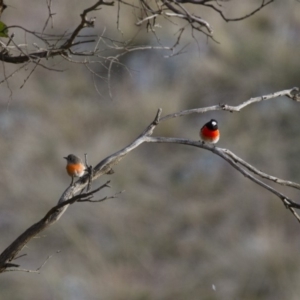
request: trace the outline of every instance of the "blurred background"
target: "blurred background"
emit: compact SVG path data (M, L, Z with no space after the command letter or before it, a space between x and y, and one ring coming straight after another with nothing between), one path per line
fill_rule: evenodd
M74 299L159 300L188 299L221 300L299 299L300 264L298 257L300 246L300 226L278 198L249 181L220 158L205 150L170 144L145 144L133 151L114 168L115 175L101 177L93 186L98 186L111 179L111 188L102 191L98 198L125 190L119 197L99 204L79 203L71 206L60 220L27 245L22 252L28 255L17 260L22 268L36 269L52 254L40 274L17 272L1 273L0 288L1 299ZM275 2L244 21L226 23L214 10L186 6L211 24L217 43L196 32L193 38L188 28L183 35L178 48L188 45L181 55L165 58L168 53L159 50L134 52L122 57L121 64L113 67L111 86L113 98L109 99L107 82L92 75L83 65L68 63L61 58L50 59L48 65L64 71L55 73L39 66L28 79L33 66L16 73L8 83L1 83L0 113L1 193L0 228L2 251L23 231L42 217L53 206L70 183L63 157L71 153L83 157L86 152L92 165L127 145L138 136L153 119L160 106L164 115L182 110L225 103L236 105L250 98L298 86L300 75L300 2L293 0ZM284 97L249 106L238 113L216 112L173 119L159 125L153 135L187 138L197 141L200 127L213 117L219 121L221 136L218 146L229 149L262 171L284 179L300 182L300 128L299 123L300 105ZM132 44L157 46L159 42L171 47L176 41L181 23L157 19L156 37L143 27L135 27L136 15L130 7L121 6L119 24L121 31L117 29L117 5L89 14L97 17L95 29L84 29L83 33L102 34L124 41L136 36ZM25 4L12 0L1 18L8 25L20 25L30 30L41 31L48 16L46 1L28 0ZM78 24L82 10L96 1L52 1L54 27L46 32L57 34L73 30ZM261 1L233 1L221 2L225 16L233 18L244 16L260 5ZM14 28L16 42L31 44L30 35ZM281 186L275 187L297 202L299 191ZM1 65L1 79L19 66ZM99 62L90 66L96 73L106 76L107 72Z

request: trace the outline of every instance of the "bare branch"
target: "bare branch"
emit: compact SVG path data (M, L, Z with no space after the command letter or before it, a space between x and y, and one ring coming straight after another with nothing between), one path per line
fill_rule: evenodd
M86 202L97 203L105 201L109 199L112 199L117 198L118 195L123 193L125 191L121 191L111 196L107 196L101 199L97 199L95 201L95 199L93 200L88 198L86 199L81 199L77 201L79 202Z
M16 64L20 64L33 60L35 60L43 58L54 57L65 53L65 50L61 49L56 49L58 50L47 51L33 52L27 55L11 56L7 54L1 53L0 54L0 60L4 62Z
M215 111L222 110L232 112L238 112L242 109L251 104L263 101L274 99L280 97L287 97L295 101L299 101L300 94L299 93L299 89L298 87L294 87L294 88L277 92L273 93L263 96L252 98L236 106L230 106L225 104L221 104L203 108L198 108L194 109L186 110L172 114L167 115L161 118L161 122L172 118L184 116L197 113L197 114L201 113L205 113L211 111Z
M274 0L270 0L266 2L265 0L262 0L262 2L260 6L256 9L249 13L244 16L236 18L227 18L221 10L217 8L213 5L209 4L201 4L211 8L220 14L221 16L226 22L239 21L246 19L252 16L262 9L263 8L273 2L274 2ZM198 1L196 0L184 0L185 3L192 3L196 4L197 3L193 1Z
M46 259L36 270L32 270L19 268L19 265L8 263L7 265L7 269L3 272L11 272L16 271L20 272L33 273L40 273L40 271L53 256L54 255L49 255ZM60 251L59 249L57 252L56 250L56 254L61 252ZM16 268L14 269L9 269L11 268Z
M30 227L23 233L3 251L0 255L0 273L4 272L7 268L11 267L11 263L26 244L40 232L44 230L49 226L54 223L57 219L55 217L58 213L60 211L64 208L80 200L89 198L103 188L108 187L109 181L104 184L98 188L90 192L86 193L77 195L63 202L59 202L57 205L50 209L47 213L41 220L34 224Z
M12 35L7 45L0 41L0 61L13 64L35 63L32 72L39 66L52 71L60 71L42 65L42 61L58 56L62 57L69 62L86 65L95 62L88 59L83 61L81 57L95 57L102 67L107 68L107 76L106 80L108 87L108 92L111 99L112 97L111 78L112 72L112 68L115 63L120 64L119 58L126 54L134 51L157 50L167 50L171 52L166 55L164 54L165 59L182 53L186 46L180 46L179 50L175 49L179 44L180 40L185 28L191 28L191 36L200 48L196 33L201 33L216 42L213 36L213 31L210 22L197 14L193 13L193 9L196 5L210 7L219 13L224 20L229 21L236 21L245 19L253 15L275 0L262 0L261 5L256 9L247 15L240 18L232 19L226 18L220 8L221 6L217 0L164 0L161 2L155 0L151 1L139 0L138 5L122 0L118 0L116 21L118 30L121 31L120 24L121 5L126 5L131 6L134 10L134 14L138 15L136 25L142 29L144 24L147 32L151 31L155 38L159 46L158 47L152 46L129 45L129 41L118 42L101 36L98 40L94 39L95 35L79 35L83 28L94 27L95 17L88 18L88 14L101 8L114 5L114 1L110 0L99 0L89 7L83 10L77 25L73 31L68 33L67 29L63 34L48 34L44 32L49 26L50 21L53 28L53 21L52 0L45 0L48 12L48 16L43 25L42 30L34 31L29 30L21 26L14 25L6 27L9 29L16 29L21 30L37 38L42 45L33 44L36 49L29 46L26 41L22 44L16 45ZM168 47L162 44L158 35L156 32L155 27L159 25L159 17L169 21L175 26L180 26L180 33L173 47ZM90 43L95 43L96 45L93 51L74 50L74 47L80 45L86 45ZM177 19L184 20L184 25L178 25L173 21ZM110 51L108 55L99 55L105 51ZM114 52L113 56L109 56L112 49ZM30 78L31 74L29 74L24 83ZM188 6L185 3L192 4ZM79 41L78 38L84 38ZM6 76L7 80L10 76ZM108 41L109 45L104 40ZM9 46L10 43L14 45Z
M202 108L170 114L161 119L162 110L159 109L154 119L146 128L132 143L115 153L104 159L93 168L91 174L87 174L82 177L65 191L60 198L57 205L48 211L48 212L41 220L30 227L0 254L0 273L5 271L7 268L12 267L11 263L26 244L41 231L45 229L59 219L66 210L68 206L76 202L100 202L108 199L115 198L115 195L98 200L91 200L94 194L105 187L109 187L109 181L98 188L89 192L76 195L84 189L90 182L95 180L102 175L110 173L112 167L120 162L124 157L143 143L167 143L182 144L204 149L210 151L223 159L231 165L237 171L250 180L273 194L279 198L287 209L291 212L296 219L300 222L300 218L295 209L300 209L300 204L295 202L285 195L254 176L257 175L264 179L267 179L279 184L288 186L299 189L300 184L283 180L263 172L243 160L229 150L216 147L213 145L197 141L189 140L181 138L157 137L152 137L154 129L159 125L161 121L165 121L171 118L179 117L193 113L203 113L207 111L217 110L238 111L244 108L248 105L262 101L273 99L280 96L286 96L298 102L299 95L298 88L286 90L259 97L253 98L237 106L233 106L219 105L206 108Z
M229 163L229 164L243 175L255 183L277 196L283 203L285 207L289 209L297 219L300 224L300 218L298 214L292 208L300 208L300 204L293 201L283 194L279 192L270 186L258 179L252 175L243 168L239 166L237 162L236 162L229 156L226 154L230 150L218 148L213 145L208 144L201 142L193 141L185 139L177 138L153 137L147 136L145 142L158 143L169 143L182 144L196 147L205 149L214 153L222 158ZM234 154L234 155L239 161L243 160ZM257 169L251 166L250 170L251 169ZM251 164L245 162L248 166Z
M207 30L210 35L212 35L213 31L211 28L211 27L208 22L197 16L193 15L192 15L181 5L180 7L183 9L184 13L181 12L177 9L167 0L163 1L164 5L174 13L167 13L166 11L165 15L172 17L177 17L182 18L186 20L191 24L195 22L201 26L204 26Z
M19 28L24 30L24 31L32 34L44 42L49 46L49 49L37 51L38 52L24 53L16 44L15 47L20 51L21 55L12 56L9 52L4 51L0 52L0 60L8 63L19 64L44 58L54 57L60 55L68 56L67 52L72 46L79 44L74 42L77 37L78 37L81 30L86 27L93 27L95 19L87 20L87 14L92 11L98 10L101 5L111 6L115 4L112 0L112 2L101 0L83 11L81 15L81 22L76 28L67 40L59 47L57 47L54 45L51 46L44 37L43 30L40 35L34 32L28 30L20 26L10 26L7 28ZM56 43L65 36L63 35L61 36L56 36ZM50 9L51 1L47 3L49 11L49 14L53 15ZM84 41L79 42L84 44ZM92 55L92 53L89 54Z
M51 8L52 0L46 0L46 2L48 10L48 17L42 30L42 32L43 34L48 25L49 21L51 21L51 28L53 28L53 17L55 14L56 13L52 13Z
M94 23L95 19L93 19L87 20L87 14L92 11L99 9L100 5L105 5L112 6L114 5L114 1L107 2L104 0L100 0L95 3L95 4L84 10L82 14L80 15L81 17L81 22L73 32L71 36L61 47L61 49L68 49L72 46L75 39L78 35L81 30L86 27L94 27Z
M274 182L281 185L286 186L292 187L298 189L300 189L300 184L291 181L287 181L265 173L259 170L243 160L236 155L234 153L227 149L223 149L221 150L225 153L236 162L240 164L244 167L246 168L253 173L263 178Z
M38 60L38 61L35 65L34 67L30 72L26 78L25 78L23 83L20 87L20 89L23 88L26 83L32 74L35 70L39 64L40 60Z
M100 162L94 169L93 180L107 172L111 167L119 162L122 158L141 144L145 142L166 143L177 143L195 146L201 148L211 151L220 156L233 166L237 170L252 181L266 189L280 198L283 203L293 214L299 220L298 215L293 210L293 208L300 208L300 205L290 199L270 186L261 181L252 175L239 165L240 164L255 174L267 179L269 179L280 184L284 184L288 186L297 187L298 184L286 181L283 180L259 171L256 168L245 162L240 158L228 150L217 148L213 146L193 141L182 139L178 139L151 137L154 129L160 122L165 121L171 118L178 117L194 113L202 113L215 110L240 111L240 110L248 105L262 101L273 99L282 96L295 99L295 95L298 95L298 88L294 88L292 89L286 90L259 97L253 98L245 102L238 106L219 105L210 107L184 111L173 114L160 118L161 112L161 108L158 112L154 120L137 139L126 147ZM70 193L79 191L82 187L86 185L87 175L78 181L79 186L72 187L73 190L67 191Z
M297 94L299 97L299 89L298 87L294 87L294 88L288 90L284 90L279 92L277 92L267 95L259 97L252 98L248 100L237 106L220 105L223 110L231 111L229 112L239 111L245 107L251 104L276 98L285 96L296 101L298 101L297 98Z

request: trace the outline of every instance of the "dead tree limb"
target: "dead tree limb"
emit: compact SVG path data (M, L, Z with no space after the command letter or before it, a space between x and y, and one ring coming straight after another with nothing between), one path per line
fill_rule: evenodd
M153 131L160 123L169 119L183 116L195 113L204 113L208 111L221 110L233 112L237 112L251 104L284 96L298 102L300 96L298 87L282 91L263 96L250 99L237 106L229 106L224 104L203 108L193 109L171 114L161 118L162 109L159 109L154 119L138 137L131 143L122 149L105 158L94 167L91 173L82 177L65 191L60 198L57 205L48 211L48 212L41 220L30 227L0 254L0 273L9 268L18 266L12 262L16 256L31 239L59 219L70 205L76 202L92 202L94 201L89 201L93 195L101 189L108 186L108 182L96 189L83 194L77 194L93 181L105 174L110 172L112 167L117 164L127 155L144 143L166 143L181 144L200 148L209 151L225 160L228 163L237 171L250 180L273 194L279 198L287 209L293 214L296 219L300 222L300 218L295 209L299 209L300 205L276 189L261 180L257 178L257 176L270 181L293 188L300 189L300 184L275 177L259 170L229 150L217 147L213 145L197 141L180 138L158 137L153 137ZM99 202L103 201L110 197L105 198L93 202Z
M87 193L77 195L69 199L59 203L48 211L46 215L39 221L31 226L24 232L12 243L0 254L0 273L4 272L8 268L14 267L18 266L11 263L18 254L24 247L27 243L39 233L44 230L56 221L56 219L52 217L58 214L56 213L61 210L65 207L70 205L78 201L86 201L92 197L96 193L103 188L108 187L109 181L108 182L96 189Z
M26 32L30 33L41 40L50 47L47 49L42 49L38 51L26 53L19 48L15 44L15 48L20 50L20 53L17 55L12 55L9 48L3 43L0 44L2 49L0 52L0 61L7 62L5 63L20 64L25 63L29 61L33 62L43 58L48 58L62 55L67 56L69 52L74 45L78 45L75 41L79 34L82 29L86 27L93 27L95 19L87 19L87 14L92 11L98 10L100 6L114 6L114 1L99 0L93 5L85 9L80 15L81 21L69 37L65 38L65 35L51 36L52 40L54 37L54 43L50 45L44 32L40 34L36 32L30 31L20 26L16 26L12 25L7 27L8 29L19 28L23 29ZM60 46L57 46L57 43L61 40L66 38L66 41ZM80 43L88 43L91 41L83 41ZM94 42L96 40L91 40Z

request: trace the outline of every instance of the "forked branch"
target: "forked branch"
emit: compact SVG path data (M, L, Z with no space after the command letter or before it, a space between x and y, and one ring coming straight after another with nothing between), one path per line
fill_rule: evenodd
M86 201L91 199L97 192L106 187L108 187L109 181L104 184L98 188L92 191L85 193L77 195L63 202L59 203L48 211L44 217L39 221L31 226L23 233L11 244L0 254L0 273L4 272L8 268L15 267L19 266L11 263L11 262L31 239L35 237L39 233L44 230L56 220L52 217L59 211L65 207L79 201ZM102 201L111 198L108 197Z
M87 14L92 11L98 10L100 6L114 6L114 1L99 0L93 5L87 8L80 14L81 20L79 24L68 38L66 38L65 35L51 36L54 40L53 44L49 44L47 37L43 32L39 34L25 29L19 26L9 26L8 29L13 28L21 28L26 32L30 33L35 36L40 40L44 42L49 47L46 49L41 49L37 51L26 53L28 51L23 51L19 46L15 44L15 47L11 48L1 42L0 60L7 63L20 64L28 62L35 62L39 59L45 58L49 58L61 55L67 57L73 46L76 45L75 40L78 36L82 29L86 27L93 27L95 19L88 19ZM17 55L13 55L10 51L12 49L16 49L20 51ZM60 41L66 39L66 41L60 46L57 45ZM79 43L88 43L92 41L90 40L86 41L82 41ZM94 42L96 40L91 40Z
M144 143L166 143L181 144L195 147L207 150L220 157L232 166L237 171L250 180L273 194L281 200L284 205L295 217L300 223L300 218L295 209L299 209L300 205L276 189L261 180L262 179L270 181L293 188L300 189L300 184L275 177L259 170L229 150L216 147L213 145L204 143L197 141L180 138L158 137L153 137L153 130L162 122L172 118L180 117L194 113L204 113L208 111L221 110L233 112L237 112L247 107L248 105L284 96L295 101L299 101L299 88L293 88L291 89L282 91L263 96L250 99L237 106L230 106L223 104L214 106L183 111L165 116L161 118L162 109L159 109L154 119L138 137L131 143L117 152L105 158L94 167L91 173L86 175L81 178L73 185L66 189L60 198L57 205L51 209L41 220L30 227L0 254L0 273L9 268L17 266L12 262L16 256L29 241L40 232L45 229L59 219L64 213L68 206L76 202L100 202L113 197L105 197L99 200L94 201L90 198L101 189L108 186L108 182L97 189L83 194L75 195L80 192L88 185L102 175L108 173L114 165L118 164L123 158Z

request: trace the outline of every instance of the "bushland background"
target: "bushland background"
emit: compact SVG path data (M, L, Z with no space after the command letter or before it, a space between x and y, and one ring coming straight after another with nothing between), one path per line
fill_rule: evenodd
M54 254L39 273L10 272L0 275L0 299L114 299L118 300L177 299L220 299L224 300L299 299L300 291L300 226L279 200L232 169L226 162L206 151L179 145L147 144L135 150L115 168L110 190L103 191L102 196L125 190L119 197L100 204L74 204L61 219L29 244L22 252L29 254L18 261L25 268L34 269L41 265L49 255ZM93 80L91 73L80 64L69 64L56 57L57 66L65 71L57 73L38 67L21 90L20 87L30 70L17 73L9 84L1 84L0 134L1 174L0 245L2 250L25 229L38 220L54 205L70 181L65 171L63 156L73 153L82 157L86 152L92 165L128 144L152 121L159 107L163 108L163 114L221 103L235 105L252 97L299 86L300 70L300 2L292 0L276 1L247 20L227 23L211 10L203 10L202 16L213 26L216 43L198 33L198 45L187 32L181 39L182 46L189 43L183 54L166 59L162 51L143 51L129 54L121 60L129 69L118 66L112 70L112 101L108 96L107 82L97 79ZM239 113L217 112L178 118L162 123L154 133L159 135L197 139L199 128L212 117L219 121L221 132L220 147L228 148L261 170L284 179L300 182L300 149L299 104L286 99L277 99L247 107ZM12 0L1 18L7 25L18 24L32 30L38 30L43 26L48 14L45 1L29 0L25 3ZM97 16L95 29L86 29L99 35L106 28L106 34L121 39L131 38L137 31L136 17L128 7L121 10L120 26L124 35L116 28L117 7L105 7L91 16ZM94 1L53 1L54 23L53 32L60 32L67 27L71 32L77 25L81 11ZM232 1L221 3L228 17L243 16L260 4L260 1ZM178 27L166 22L157 32L163 44L172 45ZM135 38L136 44L157 45L156 38L143 30ZM299 191L280 187L294 200L298 199ZM102 184L109 177L105 176L95 184ZM4 71L8 72L12 67L6 64ZM97 72L105 74L100 64ZM102 96L95 89L95 82Z

